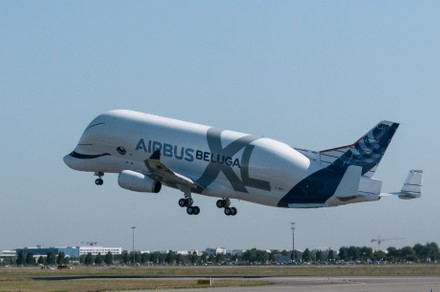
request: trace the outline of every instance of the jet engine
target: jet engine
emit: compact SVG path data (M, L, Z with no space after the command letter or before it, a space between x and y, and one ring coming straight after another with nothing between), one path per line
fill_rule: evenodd
M161 183L141 173L133 171L127 170L123 170L125 171L120 172L118 178L118 183L120 187L128 190L140 192L157 193L161 190Z

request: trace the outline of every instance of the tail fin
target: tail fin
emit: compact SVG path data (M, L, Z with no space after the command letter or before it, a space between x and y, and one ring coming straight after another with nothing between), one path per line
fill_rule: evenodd
M423 171L421 170L410 170L410 171L408 175L402 188L400 193L395 193L402 199L409 199L420 198L421 196L422 179Z
M346 166L354 165L362 167L362 175L372 176L383 156L399 125L400 124L388 121L382 121L357 141L353 144L336 148L320 151L321 157L326 159L333 158L332 164L335 166L348 167Z

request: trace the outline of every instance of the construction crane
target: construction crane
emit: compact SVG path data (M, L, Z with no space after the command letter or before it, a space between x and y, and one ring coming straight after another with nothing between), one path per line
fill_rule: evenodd
M382 242L390 240L400 240L404 238L381 238L379 234L377 238L375 238L371 239L371 243L377 242L377 249L376 249L377 251L381 250L381 247L380 246Z
M81 242L81 244L86 244L90 246L94 246L98 244L98 242Z

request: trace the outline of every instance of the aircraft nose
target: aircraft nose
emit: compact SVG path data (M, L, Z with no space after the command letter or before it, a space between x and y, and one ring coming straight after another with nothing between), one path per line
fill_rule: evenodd
M72 168L73 162L74 159L71 154L68 154L64 156L63 159L64 163L69 167Z

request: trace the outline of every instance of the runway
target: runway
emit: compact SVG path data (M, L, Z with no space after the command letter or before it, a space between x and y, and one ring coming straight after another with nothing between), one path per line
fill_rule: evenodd
M247 287L204 288L200 289L184 289L185 292L208 292L251 291L259 292L266 291L288 291L325 292L340 292L349 291L374 292L378 291L385 292L440 292L440 277L333 277L329 278L319 277L278 277L276 278L266 277L261 278L273 283L267 286ZM176 291L174 290L161 290L164 291Z

